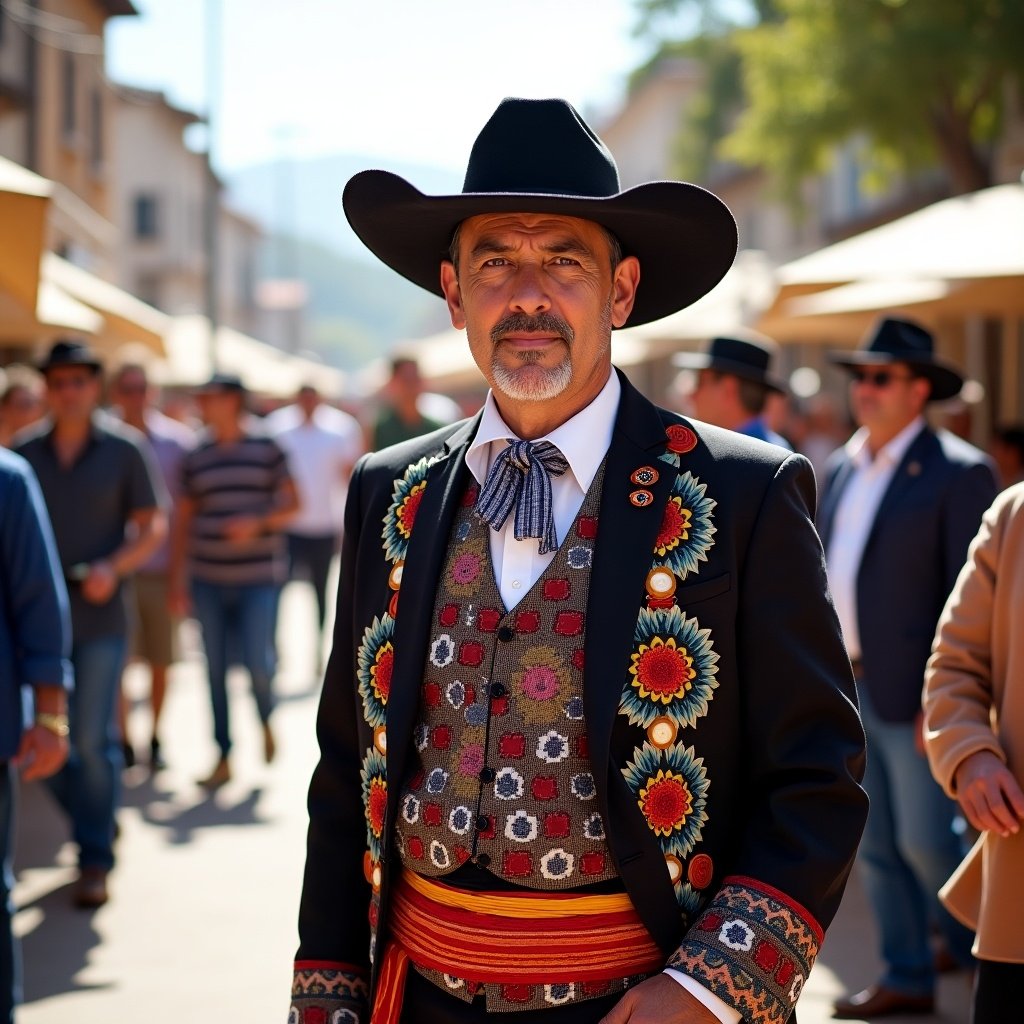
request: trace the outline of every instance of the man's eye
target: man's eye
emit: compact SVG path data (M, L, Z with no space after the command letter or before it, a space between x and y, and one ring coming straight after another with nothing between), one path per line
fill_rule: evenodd
M556 265L563 266L578 266L579 264L578 260L567 256L557 256L554 261Z
M485 261L482 265L484 267L498 267L508 265L508 260L503 257L494 257Z

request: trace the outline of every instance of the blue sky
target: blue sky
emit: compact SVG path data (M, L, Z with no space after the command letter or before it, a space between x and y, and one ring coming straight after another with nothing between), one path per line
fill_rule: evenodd
M207 109L207 63L204 43L210 10L219 9L221 52L218 97L214 102L215 158L224 172L271 159L345 152L454 170L463 168L473 139L503 95L564 96L583 110L612 110L623 94L627 74L650 54L651 43L633 37L634 12L631 0L290 0L134 0L140 17L113 19L107 33L108 72L117 81L166 91L172 101L201 113Z

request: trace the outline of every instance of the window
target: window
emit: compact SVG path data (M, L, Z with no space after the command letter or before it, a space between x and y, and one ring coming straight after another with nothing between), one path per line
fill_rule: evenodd
M70 54L64 54L62 65L62 130L65 140L72 140L77 130L76 91L76 71L74 57Z
M144 193L136 196L134 203L134 234L136 239L154 239L158 237L158 201L155 195Z

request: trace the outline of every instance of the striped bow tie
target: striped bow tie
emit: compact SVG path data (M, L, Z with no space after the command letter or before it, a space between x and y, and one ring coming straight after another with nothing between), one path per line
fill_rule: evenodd
M514 533L516 539L535 538L539 540L539 554L557 551L557 541L554 523L551 476L561 476L568 468L568 462L557 447L548 441L520 441L509 438L509 447L500 452L492 465L475 506L475 513L494 530L501 530L514 504L515 508Z

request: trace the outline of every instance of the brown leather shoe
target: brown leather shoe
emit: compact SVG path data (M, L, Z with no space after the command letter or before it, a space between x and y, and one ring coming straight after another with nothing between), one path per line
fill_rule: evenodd
M221 757L210 774L199 781L199 785L209 790L215 790L230 781L231 777L231 771L229 762L226 757Z
M96 909L107 903L109 896L106 882L108 873L106 869L99 867L82 867L74 892L73 901L75 906L82 909Z
M269 723L265 722L263 725L264 752L265 762L269 764L275 759L277 747L274 734Z
M848 998L836 1001L833 1010L833 1017L839 1019L866 1020L887 1016L913 1014L928 1014L934 1012L934 999L933 995L921 996L911 995L893 990L880 984L876 984Z

